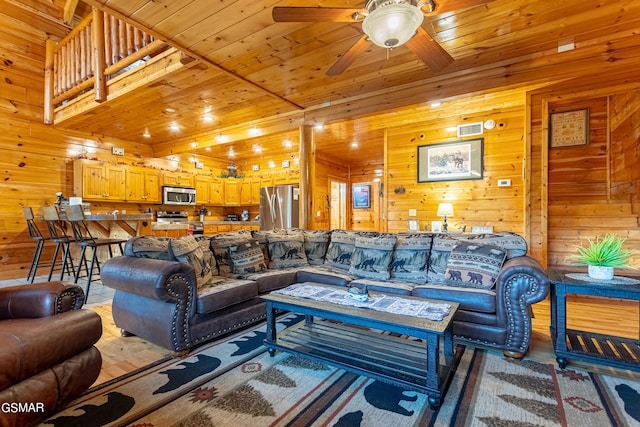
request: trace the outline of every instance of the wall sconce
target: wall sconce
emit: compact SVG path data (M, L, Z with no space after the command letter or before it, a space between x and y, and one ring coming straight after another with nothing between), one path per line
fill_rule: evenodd
M453 208L451 203L439 203L436 215L442 217L444 217L443 222L443 226L442 231L447 233L448 229L447 220L447 216L452 217L454 216Z

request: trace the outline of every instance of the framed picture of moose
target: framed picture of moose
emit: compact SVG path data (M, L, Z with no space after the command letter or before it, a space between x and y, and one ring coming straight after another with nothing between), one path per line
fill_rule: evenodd
M483 179L483 138L474 139L440 143L418 146L417 161L417 182L429 182L463 180Z

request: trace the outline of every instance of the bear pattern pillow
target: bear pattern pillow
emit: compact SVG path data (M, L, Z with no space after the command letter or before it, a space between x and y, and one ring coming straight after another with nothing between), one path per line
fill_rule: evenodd
M337 268L344 270L349 270L351 263L351 257L355 247L356 233L342 230L332 230L330 241L326 254L325 263Z
M505 260L506 255L506 251L494 245L483 245L475 242L471 243L465 242L457 245L453 248L449 256L445 274L447 285L488 289L492 288Z
M268 239L270 259L269 264L269 268L287 268L304 266L308 264L304 249L304 235L301 233L289 233L285 234L277 233L268 233L267 237Z
M425 284L427 281L427 275L428 261L432 243L432 236L429 234L409 234L407 235L398 235L396 246L393 254L393 258L390 269L391 278L418 284Z
M391 263L393 251L397 238L395 235L382 235L377 237L357 237L355 241L355 247L351 257L351 264L348 272L358 277L380 280L388 280L390 277L389 267Z
M240 243L236 245L231 245L228 250L233 267L233 274L247 274L265 271L267 267L262 250L259 243L254 239L248 240L250 241Z
M320 265L324 263L325 256L328 248L330 235L330 231L326 230L303 230L305 254L310 265Z
M198 288L205 286L213 276L213 270L215 267L215 260L210 250L203 250L199 242L191 235L172 239L169 245L170 250L174 257L179 261L190 265L195 271ZM208 246L209 241L203 240L205 246Z

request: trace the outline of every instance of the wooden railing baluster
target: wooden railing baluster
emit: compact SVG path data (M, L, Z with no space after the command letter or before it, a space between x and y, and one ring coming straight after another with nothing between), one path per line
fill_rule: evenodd
M56 107L91 88L95 89L95 101L102 102L107 99L107 79L148 55L152 55L166 48L168 44L156 40L152 36L113 16L108 15L94 8L93 13L88 16L61 41L57 44L53 41L47 40L45 64L45 106L44 123L53 125Z

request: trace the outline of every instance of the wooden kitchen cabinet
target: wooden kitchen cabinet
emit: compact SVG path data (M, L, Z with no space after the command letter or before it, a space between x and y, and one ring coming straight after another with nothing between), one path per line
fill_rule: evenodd
M184 172L163 172L162 177L162 185L165 186L190 187L194 187L194 178L192 174Z
M220 179L218 178L206 176L195 176L196 199L198 204L213 205L219 206L224 205L224 189Z
M239 179L235 178L228 178L224 180L224 206L240 206L240 200L241 183Z
M126 197L126 171L125 166L109 164L104 162L82 159L74 161L74 194L81 197L85 200L95 200L124 201Z
M160 203L161 198L160 179L160 171L148 168L130 166L126 168L126 201L131 202L156 203Z
M240 187L240 205L256 205L260 203L260 189L261 183L260 179L254 178L246 178L242 180Z

